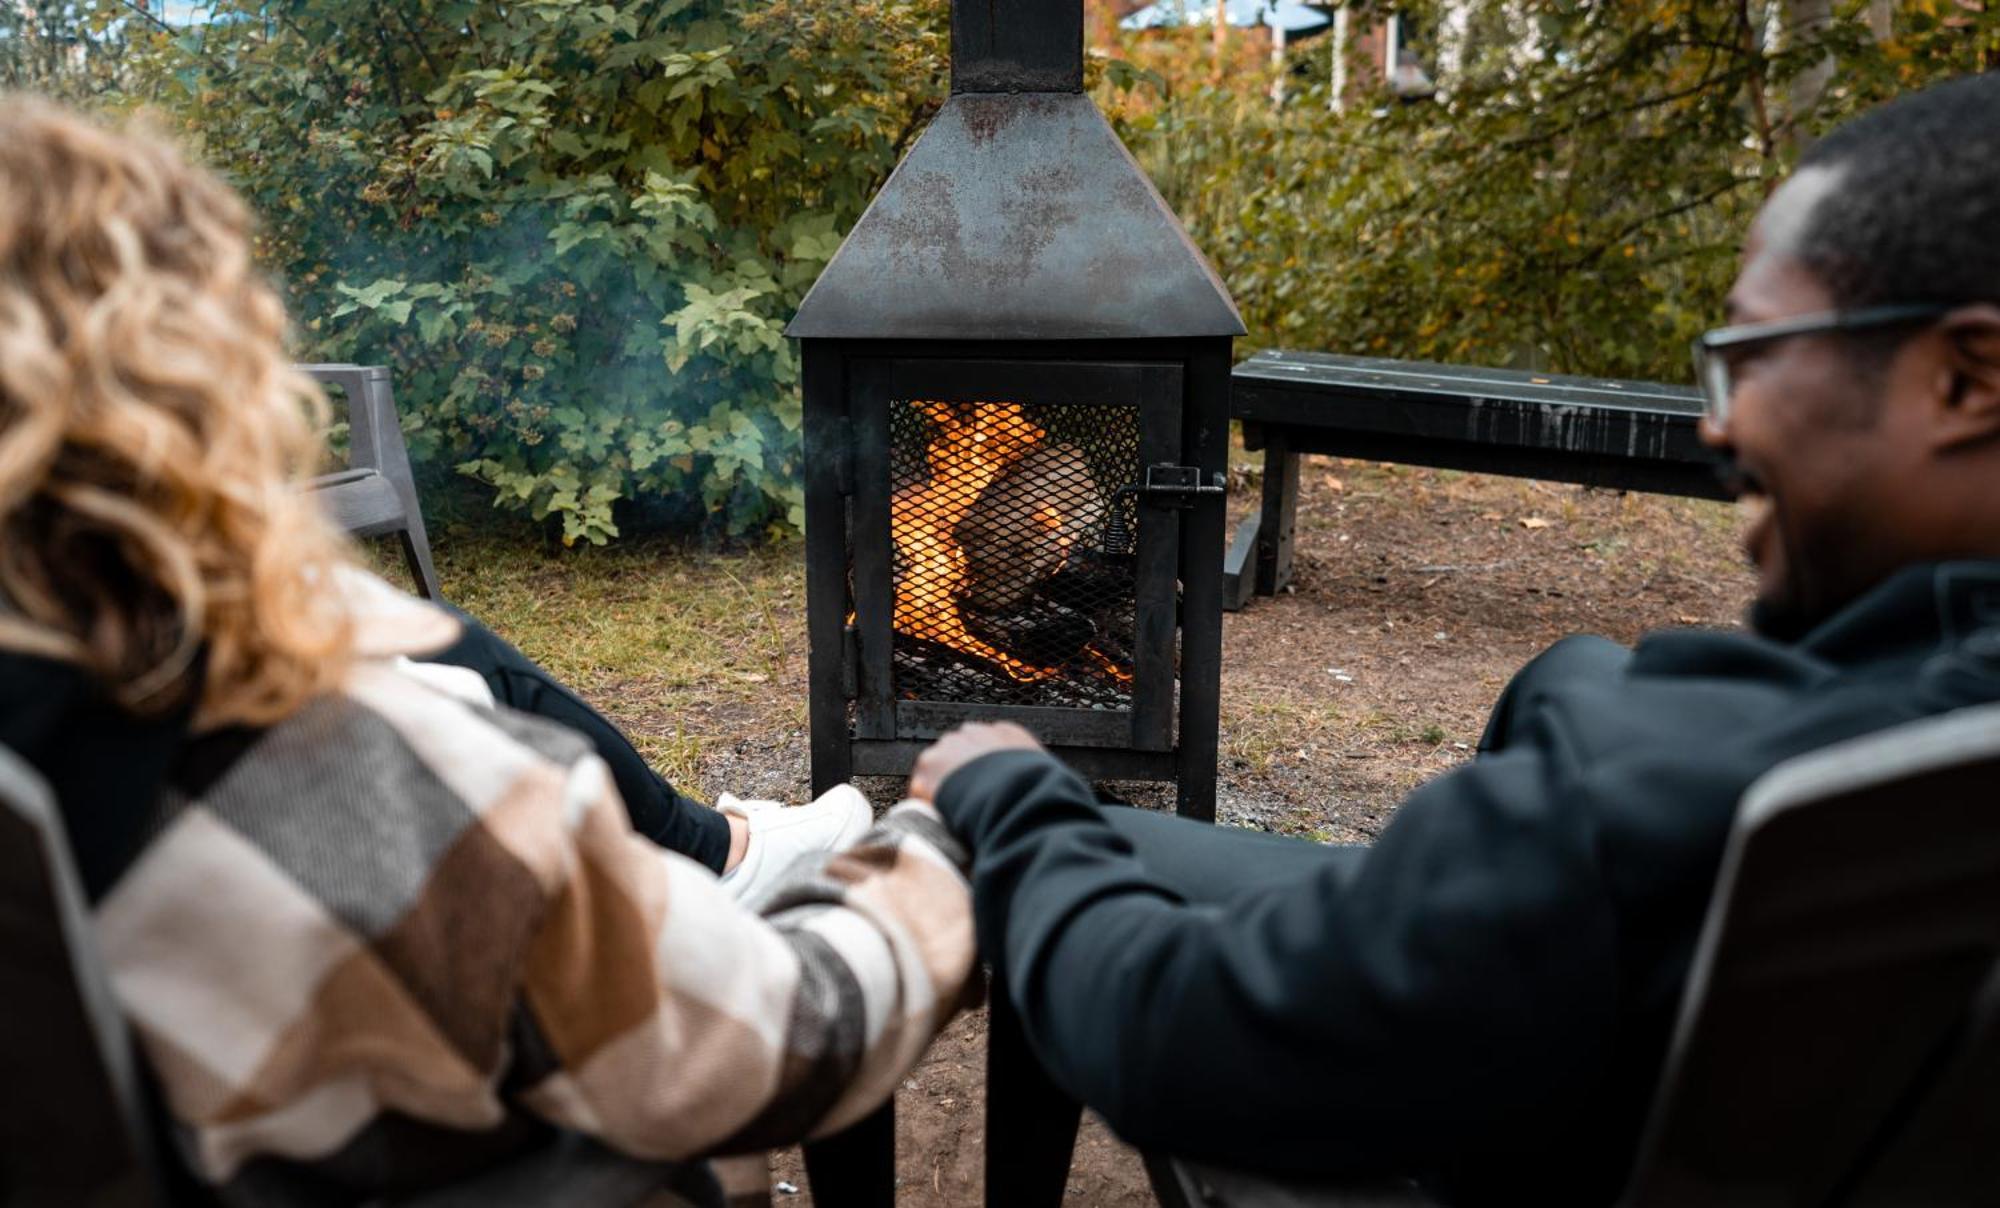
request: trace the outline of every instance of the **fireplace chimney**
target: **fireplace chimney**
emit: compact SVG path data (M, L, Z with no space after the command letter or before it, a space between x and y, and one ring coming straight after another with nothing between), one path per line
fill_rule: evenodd
M1082 92L1083 83L1083 13L1078 0L952 0L952 93Z
M952 91L806 295L787 333L800 340L813 784L817 793L854 775L903 775L929 740L966 719L1018 721L1085 776L1113 780L1174 780L1183 815L1213 819L1218 736L1224 510L1231 341L1245 329L1225 287L1084 90L1082 0L952 0Z
M878 194L801 304L786 334L795 338L1030 339L1178 338L1243 335L1244 326L1226 289L1152 184L1082 89L1082 0L953 0L953 93Z

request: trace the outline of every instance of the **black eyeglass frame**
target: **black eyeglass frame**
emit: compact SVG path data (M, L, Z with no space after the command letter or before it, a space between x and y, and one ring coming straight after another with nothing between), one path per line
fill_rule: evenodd
M1823 312L1769 321L1734 325L1711 330L1693 340L1692 350L1696 381L1704 396L1705 414L1712 423L1719 425L1727 421L1734 385L1733 376L1725 354L1748 347L1798 336L1867 330L1932 319L1947 313L1952 308L1943 303L1902 303Z

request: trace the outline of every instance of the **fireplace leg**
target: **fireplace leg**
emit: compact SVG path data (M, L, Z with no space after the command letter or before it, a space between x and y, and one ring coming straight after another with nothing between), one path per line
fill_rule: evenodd
M802 1150L815 1204L819 1208L893 1208L895 1197L895 1149L894 1098L880 1109L842 1132L805 1144Z
M996 978L990 985L986 1121L985 1198L986 1208L1059 1208L1063 1200L1082 1108L1051 1080L1029 1048L1019 1020L1004 987Z
M809 722L812 792L816 796L852 778L852 755L849 743L848 700L852 697L847 670L846 616L849 610L847 497L852 487L842 479L848 465L845 416L808 405L804 417L804 487L807 521L805 537L808 644ZM807 346L803 368L805 398L838 397L841 369L837 357Z
M1176 812L1181 816L1212 822L1215 818L1224 589L1216 570L1226 545L1226 512L1220 496L1208 496L1181 517L1181 631L1178 790ZM1199 469L1205 481L1219 481L1226 470L1229 343L1209 342L1192 356L1184 448L1200 449ZM1202 439L1202 433L1223 433L1223 439Z

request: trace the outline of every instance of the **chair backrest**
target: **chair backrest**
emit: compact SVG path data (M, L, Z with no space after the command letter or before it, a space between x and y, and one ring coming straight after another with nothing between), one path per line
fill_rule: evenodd
M385 426L399 424L392 403L388 402L388 373L383 367L341 363L299 364L298 369L324 386L336 388L339 394L339 405L349 425L349 466L359 469L385 470L392 453L385 443ZM397 441L400 445L400 431L397 427Z
M1747 794L1727 849L1627 1203L1632 1208L1672 1205L1911 1205L1984 1203L2000 1195L2000 789L2000 704L1913 723L1785 763L1757 782Z
M342 397L349 430L349 470L316 477L310 485L320 496L334 521L358 537L397 535L415 586L430 600L443 599L432 559L417 488L392 391L388 368L329 362L296 367L322 385L336 389Z
M145 1110L130 1042L96 949L84 900L52 798L38 777L16 754L0 746L0 1202L9 1208L55 1204L115 1208L159 1203Z

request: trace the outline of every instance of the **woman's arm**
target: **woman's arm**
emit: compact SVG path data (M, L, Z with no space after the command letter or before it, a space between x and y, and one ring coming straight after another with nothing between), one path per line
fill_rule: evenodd
M972 936L961 850L929 807L910 802L893 810L852 849L803 860L756 914L734 901L707 871L636 836L601 764L592 755L571 766L562 797L571 851L567 877L529 951L522 978L529 1013L556 1064L527 1091L523 1101L558 1124L593 1134L628 1152L663 1158L788 1144L851 1124L885 1099L955 1009L972 964Z

